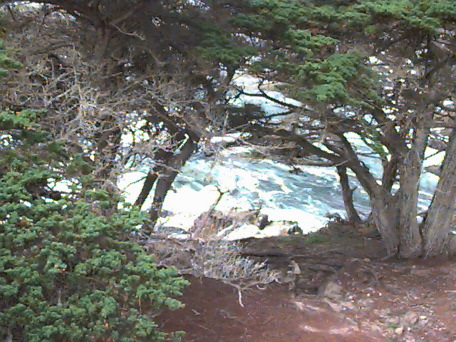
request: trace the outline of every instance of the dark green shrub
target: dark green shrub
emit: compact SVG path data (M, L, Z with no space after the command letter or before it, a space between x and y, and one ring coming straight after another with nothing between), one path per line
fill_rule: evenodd
M179 296L187 281L179 277L174 269L157 268L152 256L146 255L141 246L131 240L137 228L144 222L144 215L124 205L111 195L101 190L87 190L88 177L65 178L66 169L80 159L66 155L64 145L53 141L50 135L37 129L33 121L36 115L29 112L2 112L0 116L0 341L52 341L153 341L163 339L165 335L159 331L153 321L154 315L162 308L177 308L181 303L170 297ZM69 189L62 193L52 185L67 181Z
M0 77L1 77L7 74L7 70L13 68L17 68L21 66L20 63L17 62L13 60L5 53L4 52L4 47L3 40L0 39ZM3 28L0 25L0 34Z

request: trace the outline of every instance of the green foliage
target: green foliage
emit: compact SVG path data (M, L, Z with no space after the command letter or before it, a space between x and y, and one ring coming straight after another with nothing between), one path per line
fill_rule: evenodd
M285 33L286 41L293 47L293 51L299 53L305 53L306 57L313 56L313 51L318 51L323 48L331 46L336 44L338 40L322 35L314 35L308 30L295 29L297 30L290 30Z
M343 53L337 53L338 45L341 44L336 34L331 36L328 31L331 22L337 23L354 19L354 12L340 11L342 2L313 2L269 0L256 0L251 5L251 13L241 15L236 19L238 24L242 25L245 33L256 36L266 44L261 44L262 58L253 63L250 71L257 73L268 73L271 69L279 72L284 81L281 89L286 89L288 95L304 102L342 103L355 104L352 92L353 83L358 80L367 81L368 77L364 76L368 71L364 66L364 57L361 53L347 50ZM340 31L342 26L337 25L336 29ZM361 14L359 19L367 15Z
M329 241L328 236L326 236L319 232L313 232L315 233L310 233L307 235L306 235L304 239L305 243L310 244L321 244Z
M32 128L36 126L36 119L40 112L35 110L27 110L29 109L18 112L7 111L1 112L0 119L0 129L10 129L18 127L25 129Z
M4 50L4 45L2 40L0 40L0 77L5 76L7 72L7 69L18 68L22 65L9 57L8 56Z
M204 32L202 41L200 46L196 48L196 52L205 60L215 61L229 67L237 67L244 58L255 55L255 49L249 46L244 46L235 43L229 33L214 25L199 23L197 26Z
M421 34L436 34L438 29L445 26L445 23L453 22L456 18L456 5L454 1L446 0L433 1L421 0L380 1L380 0L358 2L360 3L354 7L353 10L359 13L364 13L370 17L369 23L379 23L379 25L384 25L386 20L395 21L402 21L401 27L405 30L418 32Z
M363 66L363 56L358 53L348 53L344 54L333 54L324 61L316 62L306 62L299 66L296 78L302 82L312 82L315 86L305 94L308 100L313 98L320 102L340 102L351 103L350 96L347 90L347 86L351 79L355 79L359 74L365 70Z
M413 0L385 1L381 0L359 1L341 1L337 0L319 1L308 1L256 0L248 3L248 10L238 16L233 20L244 34L258 39L261 59L257 59L250 68L250 72L270 76L272 71L277 72L277 80L282 83L282 89L286 89L288 95L306 103L323 103L359 105L367 106L366 99L379 101L379 97L374 88L375 76L365 61L366 52L357 49L357 42L373 41L390 46L389 40L402 41L406 39L410 43L417 44L417 49L424 48L420 44L425 36L431 37L439 34L441 28L456 21L456 2L448 0L433 1Z
M163 339L166 335L159 331L152 317L162 308L178 308L181 304L172 297L179 296L187 281L177 276L175 268L157 268L152 256L146 254L141 246L132 241L132 237L145 220L144 215L123 205L121 210L117 198L101 190L79 190L75 187L57 197L52 195L58 191L51 186L56 179L63 180L63 173L56 173L57 168L69 160L62 157L64 145L51 140L49 134L34 129L33 114L29 112L17 113L5 112L0 114L0 123L8 122L9 130L3 130L0 148L0 339L20 341L153 341Z

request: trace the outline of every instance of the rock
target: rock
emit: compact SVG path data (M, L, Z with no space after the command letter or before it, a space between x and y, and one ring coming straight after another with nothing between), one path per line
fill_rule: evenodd
M415 266L411 269L410 274L412 274L413 275L427 278L430 277L433 270L434 269L424 268L418 268Z
M234 230L225 235L225 231L222 231L223 235L224 235L223 239L225 240L232 241L244 239L251 237L255 237L259 235L260 231L256 225L252 224L244 224L238 227L234 227Z
M286 271L281 271L279 274L278 278L278 282L282 284L293 283L295 282L296 278L296 276L292 274L292 272L291 271L285 272Z
M385 309L378 310L374 310L375 313L382 317L389 316L391 315L391 309L389 308L383 308ZM372 300L371 302L373 302Z
M303 230L296 224L294 225L289 229L288 228L287 234L290 235L300 234L301 235L303 234Z
M397 334L402 334L404 330L404 327L402 326L397 328L393 331Z
M268 215L260 215L258 218L259 221L258 226L260 230L262 230L268 225L272 222L270 221L269 220Z
M216 232L232 224L232 218L220 211L216 210L210 210L205 212L198 216L190 230L193 231L198 231L206 229L210 229Z
M289 230L296 224L295 222L281 221L273 221L261 231L261 235L258 237L270 237L274 236L287 235Z
M340 301L334 302L326 298L322 300L329 305L332 310L339 313L347 311L356 309L355 305L349 302L345 301ZM345 318L348 320L348 317Z
M365 299L361 299L356 302L357 306L361 309L367 309L371 308L374 303L374 301L373 300L368 298L363 298Z
M342 299L343 295L343 287L335 282L334 281L330 281L324 285L320 288L319 293L324 296L328 298L338 300Z
M291 260L290 265L292 274L297 275L301 274L301 270L298 264L293 260Z
M349 301L346 301L341 303L343 306L345 311L346 310L354 310L356 309L356 305L353 303Z
M417 313L412 311L409 311L403 315L401 319L401 325L406 327L410 327L414 325L418 322L420 318L418 314Z
M191 238L191 234L190 234L186 232L184 233L173 233L169 235L169 238L180 240L189 240Z
M322 300L329 305L333 311L334 311L339 313L345 310L345 307L340 303L336 303L329 301L331 300L326 299Z

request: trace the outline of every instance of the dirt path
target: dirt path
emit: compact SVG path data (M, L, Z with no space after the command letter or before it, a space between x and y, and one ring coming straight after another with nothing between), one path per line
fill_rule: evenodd
M318 342L335 341L339 342L350 341L451 342L456 340L456 263L452 261L403 262L382 260L383 252L380 243L374 239L362 239L338 235L337 239L331 238L317 245L310 245L299 239L269 239L246 241L245 254L268 262L270 266L284 272L294 264L300 267L292 282L272 285L262 290L255 288L242 294L243 308L240 304L237 290L233 287L212 279L204 278L189 278L191 285L185 291L182 301L186 304L185 308L172 312L167 312L158 317L157 322L166 331L186 330L185 342L234 342L238 341L267 342L294 342L301 341Z
M244 308L239 305L237 290L230 286L211 279L192 279L192 284L184 293L185 308L178 311L165 314L160 317L160 321L168 331L183 330L187 332L184 341L209 342L262 341L266 342L307 341L339 341L343 342L372 341L383 341L380 334L360 332L356 322L332 311L330 307L325 307L313 300L296 300L291 297L289 292L282 287L274 286L264 290L253 290L244 294L243 299Z

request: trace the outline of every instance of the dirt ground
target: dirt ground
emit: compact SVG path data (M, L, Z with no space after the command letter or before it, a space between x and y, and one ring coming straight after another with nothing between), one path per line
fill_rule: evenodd
M185 291L181 300L186 304L183 309L162 313L156 320L160 327L166 331L184 330L187 334L182 341L209 342L234 342L238 341L267 342L307 341L312 342L403 341L456 342L456 262L451 260L420 260L414 261L384 260L384 251L378 239L361 234L352 234L347 226L336 230L327 230L310 237L296 236L245 240L243 252L246 256L267 262L271 268L278 270L283 273L282 284L276 283L263 288L254 287L242 292L241 307L237 289L214 279L189 277L191 284Z

